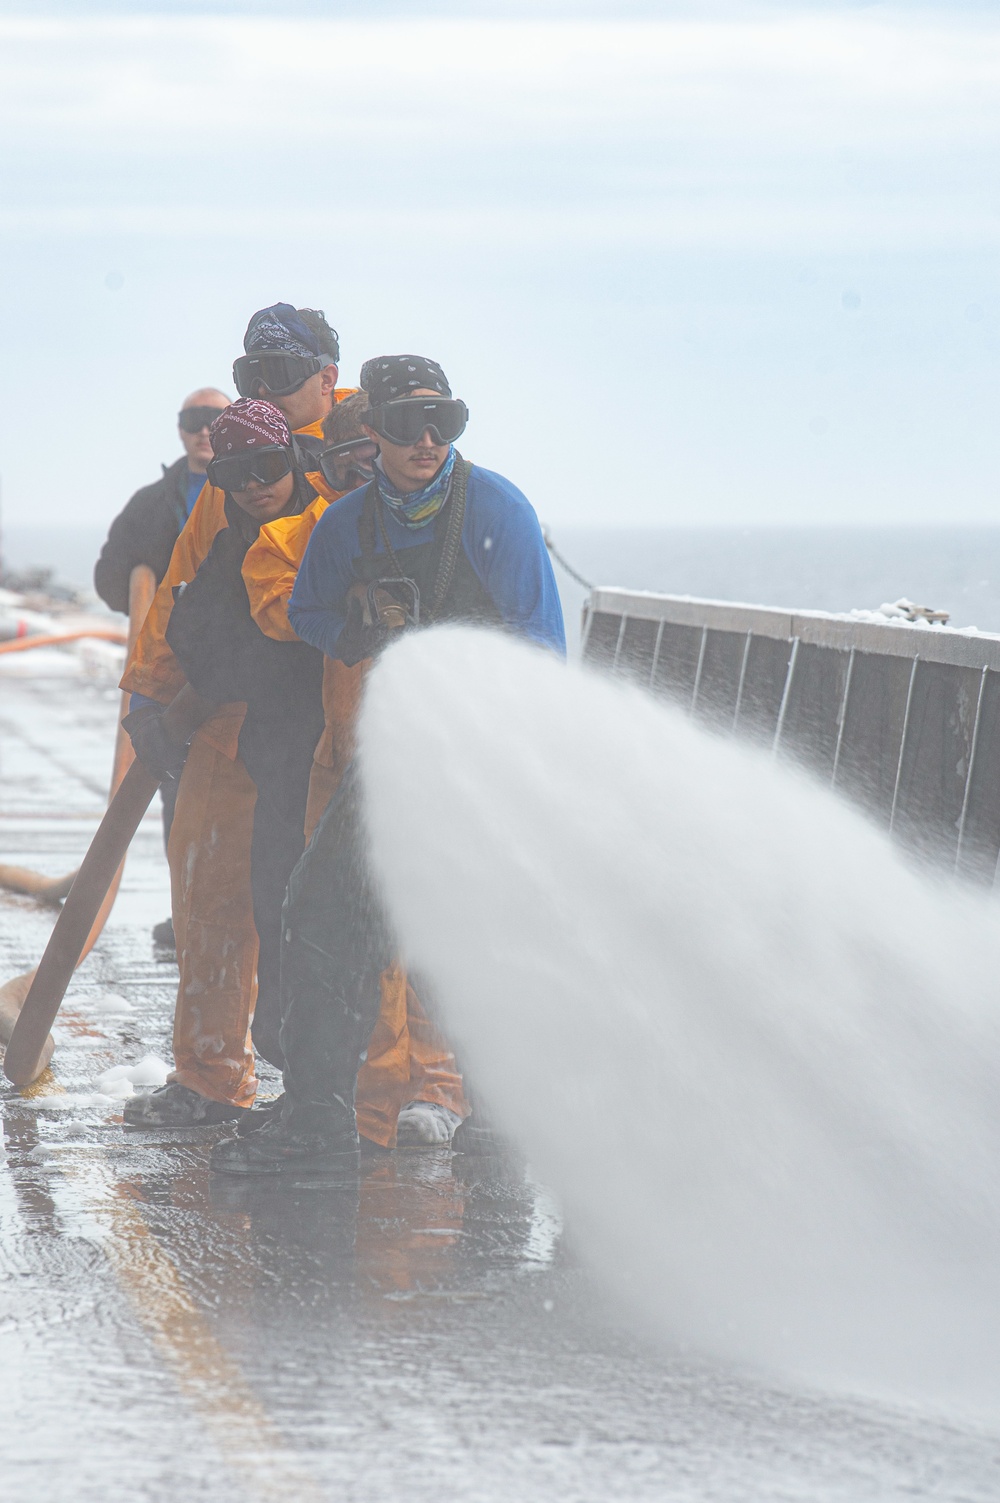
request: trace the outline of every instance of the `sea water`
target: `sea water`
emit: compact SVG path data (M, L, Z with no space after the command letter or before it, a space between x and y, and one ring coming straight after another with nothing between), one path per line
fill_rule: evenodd
M750 525L743 527L685 527L637 529L553 528L552 539L569 564L590 583L788 608L845 612L856 608L871 610L902 597L951 613L951 625L1000 633L1000 527L770 527ZM587 592L556 563L556 571L572 644L577 643L579 614Z
M373 671L361 718L360 747L371 854L404 957L424 978L482 1097L562 1201L573 1245L643 1327L675 1346L849 1387L994 1405L1000 1397L1000 911L993 900L933 879L835 796L752 748L713 736L639 691L499 635L446 627L400 642Z
M951 613L953 624L1000 632L1000 527L972 526L900 527L728 526L633 528L579 528L563 523L552 528L553 541L572 568L592 583L801 609L844 611L873 608L902 596ZM61 581L81 590L91 590L94 564L107 528L8 525L0 535L0 568L50 567ZM557 562L555 568L572 645L578 640L578 621L586 592ZM534 497L543 521L547 514L546 497Z

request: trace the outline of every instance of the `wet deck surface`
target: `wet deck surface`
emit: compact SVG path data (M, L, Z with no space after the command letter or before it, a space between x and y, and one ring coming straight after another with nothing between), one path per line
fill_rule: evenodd
M989 1431L882 1406L789 1392L646 1347L612 1318L564 1248L552 1199L516 1168L434 1150L393 1154L365 1164L359 1183L252 1185L209 1176L206 1155L219 1130L157 1136L126 1134L117 1104L93 1098L100 1072L153 1052L167 1060L175 968L154 954L148 929L167 913L167 881L156 815L141 826L111 923L74 983L58 1029L54 1075L31 1100L5 1085L2 1100L7 1159L0 1167L0 1462L4 1496L45 1500L393 1500L527 1500L996 1499L1000 1494L1000 1441ZM0 859L56 875L76 865L104 806L117 699L108 681L27 673L0 670ZM53 917L28 899L0 894L0 975L5 979L37 961Z

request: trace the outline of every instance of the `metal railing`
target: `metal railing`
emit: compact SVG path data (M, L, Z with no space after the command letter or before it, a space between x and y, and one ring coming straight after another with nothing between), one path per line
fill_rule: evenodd
M970 879L987 884L995 882L1000 844L1000 636L963 633L946 628L861 622L829 615L610 589L594 589L584 611L583 657L681 705L707 726L754 740L779 756L790 756L859 804L909 849Z

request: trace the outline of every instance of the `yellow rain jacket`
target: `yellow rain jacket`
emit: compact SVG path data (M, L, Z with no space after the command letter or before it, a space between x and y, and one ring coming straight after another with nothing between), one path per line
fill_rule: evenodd
M250 878L250 845L256 790L238 755L238 741L246 707L241 702L219 706L196 733L181 778L168 850L180 977L174 1027L175 1080L214 1100L250 1107L257 1088L249 1029L256 997L257 936L253 918ZM184 673L165 640L176 587L191 581L225 525L224 493L206 482L176 543L166 575L158 589L122 679L121 688L168 703L185 683ZM327 498L335 497L319 473L309 473L309 482ZM322 438L320 422L298 431ZM351 389L341 389L337 400L351 394Z
M218 533L227 525L224 511L225 493L206 482L176 542L167 572L157 591L126 668L120 687L168 704L186 681L184 673L166 642L166 630L173 606L175 589L193 580L201 563L205 560ZM202 726L199 735L218 750L234 759L238 754L238 738L246 706L236 703L219 707ZM323 499L323 508L336 497L319 472L309 472L307 478ZM303 435L322 437L322 422L317 422L297 431ZM337 401L353 394L354 388L337 389Z

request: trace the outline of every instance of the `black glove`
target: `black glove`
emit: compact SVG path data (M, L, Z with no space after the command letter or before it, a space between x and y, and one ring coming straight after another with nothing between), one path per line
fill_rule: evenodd
M159 781L179 779L187 754L187 745L178 744L168 733L162 722L166 706L156 703L141 706L124 717L121 723L130 737L137 758Z
M337 640L334 656L348 666L353 666L366 659L376 657L393 634L393 629L380 623L365 623L365 609L360 598L355 595L350 600L346 621Z

